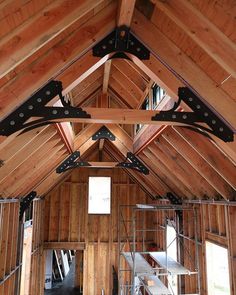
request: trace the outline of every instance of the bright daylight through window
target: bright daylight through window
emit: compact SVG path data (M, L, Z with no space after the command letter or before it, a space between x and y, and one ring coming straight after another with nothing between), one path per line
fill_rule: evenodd
M91 214L110 214L111 198L111 178L109 177L89 177L89 194L88 213Z
M167 256L177 261L177 243L175 226L176 226L173 221L169 220L168 219L167 232ZM177 276L175 275L169 275L168 278L168 285L171 291L171 294L175 294L176 295L178 294L177 285Z
M228 250L225 248L212 243L207 241L206 244L206 251L207 273L207 277L208 295L230 295L229 273L228 256Z

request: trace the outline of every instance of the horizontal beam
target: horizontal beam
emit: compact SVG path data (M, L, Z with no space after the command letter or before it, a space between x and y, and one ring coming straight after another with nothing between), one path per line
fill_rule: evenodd
M83 242L45 242L43 246L44 246L44 249L63 250L84 250L85 248L85 243Z
M119 162L87 162L92 166L88 168L115 168L118 163Z
M70 118L56 119L57 122L69 121L72 122L92 123L113 124L134 124L138 123L142 124L155 125L171 125L184 126L187 124L177 122L169 121L162 122L158 121L152 121L152 117L160 113L160 111L154 110L144 110L132 109L104 108L100 108L86 107L82 109L92 117L88 118Z

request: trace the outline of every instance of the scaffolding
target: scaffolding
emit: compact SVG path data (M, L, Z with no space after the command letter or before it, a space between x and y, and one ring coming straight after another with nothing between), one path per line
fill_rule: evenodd
M167 279L171 276L177 276L179 287L181 284L181 277L193 275L197 276L196 280L197 284L196 293L187 295L200 295L200 283L199 260L197 229L197 218L196 209L192 207L179 205L151 205L137 204L135 205L121 205L119 209L118 243L119 247L119 259L118 257L119 269L118 277L119 279L119 295L140 295L144 294L155 295L175 295L179 294L184 295L184 293L179 292L175 293ZM170 212L174 212L177 220L184 210L192 211L192 217L194 225L195 256L191 258L191 254L184 247L183 239L189 239L185 237L177 224L174 224L169 217ZM179 262L175 260L168 255L168 249L175 239L179 244L182 240L182 252L184 249L184 257L188 256L194 264L194 268L188 269ZM158 230L164 232L166 249L164 251L150 250L147 245L152 241L147 240L147 234L153 233L157 234ZM158 224L155 229L151 228L146 228L144 220L148 217L146 213L151 211L158 212L162 212L165 222L165 226ZM175 238L167 246L167 225L172 226L176 233ZM127 219L124 218L124 211L131 212L131 218ZM150 257L155 263L154 267L149 264ZM180 258L180 250L177 250L177 257ZM139 225L141 220L142 228Z

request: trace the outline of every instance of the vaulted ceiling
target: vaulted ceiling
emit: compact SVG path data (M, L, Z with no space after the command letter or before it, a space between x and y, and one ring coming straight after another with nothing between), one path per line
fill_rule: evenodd
M72 105L83 109L95 115L94 120L74 120L73 123L60 122L40 127L21 134L15 133L9 136L0 136L0 198L23 197L34 189L41 197L67 177L71 171L60 174L56 174L56 168L74 151L80 151L81 158L89 161L106 162L122 162L130 150L151 170L147 176L134 170L125 170L152 196L164 196L169 192L187 200L204 199L227 200L236 200L236 141L226 143L215 136L207 137L185 127L158 122L144 126L136 135L134 124L125 124L122 115L131 110L134 115L133 123L145 123L139 110L155 82L167 92L157 110L171 109L178 98L178 87L188 86L195 90L207 105L235 131L236 123L236 5L234 0L224 1L184 0L123 0L119 1L103 0L1 0L0 5L0 115L3 120L29 98L34 93L50 80L62 81L64 95L70 99ZM150 59L141 61L133 55L128 55L129 59L115 58L110 60L108 55L100 58L93 55L92 47L119 26L126 25L130 30L150 51ZM96 142L91 138L104 124L116 137L115 141L101 140ZM109 120L105 120L103 114L108 114L108 108L113 111ZM188 110L187 105L181 104L180 111Z

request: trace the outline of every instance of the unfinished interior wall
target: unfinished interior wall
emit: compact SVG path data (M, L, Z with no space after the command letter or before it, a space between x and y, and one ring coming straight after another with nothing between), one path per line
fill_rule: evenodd
M235 261L236 247L236 227L235 223L236 213L236 206L231 205L203 204L196 205L190 205L196 209L197 215L197 228L199 259L199 263L201 286L201 294L207 294L207 283L206 260L206 240L228 249L229 257L230 286L231 290L231 294L235 294L236 280L236 265ZM179 243L182 253L181 257L179 258L181 263L188 269L194 269L196 253L195 238L193 211L183 211L182 229L180 225L180 232L182 236L181 241ZM191 275L193 276L185 276L184 280L182 280L181 289L182 287L181 293L196 293L197 289L197 276ZM159 250L166 250L166 239L164 231L158 231L155 238ZM157 220L153 219L153 223L156 224L157 228L164 227L165 223L164 212L160 211L156 214ZM170 214L169 218L176 220L176 214ZM192 259L188 259L190 254Z
M44 238L45 242L63 242L64 245L74 242L85 244L84 257L84 271L83 275L84 287L84 294L91 295L101 294L103 288L106 294L111 294L112 290L112 265L114 265L116 270L118 266L118 251L118 210L120 205L130 205L138 203L145 203L149 201L147 196L138 185L129 178L126 173L119 169L88 169L84 168L83 170L76 170L72 173L71 177L45 197L45 213L44 226L45 224ZM111 215L88 215L88 176L108 176L112 177ZM131 218L131 210L127 209L125 215L126 218Z
M8 202L7 199L5 203L0 203L0 267L0 295L9 295L14 294L15 288L17 291L20 272L20 261L18 249L19 225L19 201Z
M31 267L30 282L29 295L33 295L37 294L39 295L44 293L44 262L43 239L43 235L44 213L43 215L44 201L42 200L37 200L33 202L33 208L32 231L33 229L32 238L31 261Z

